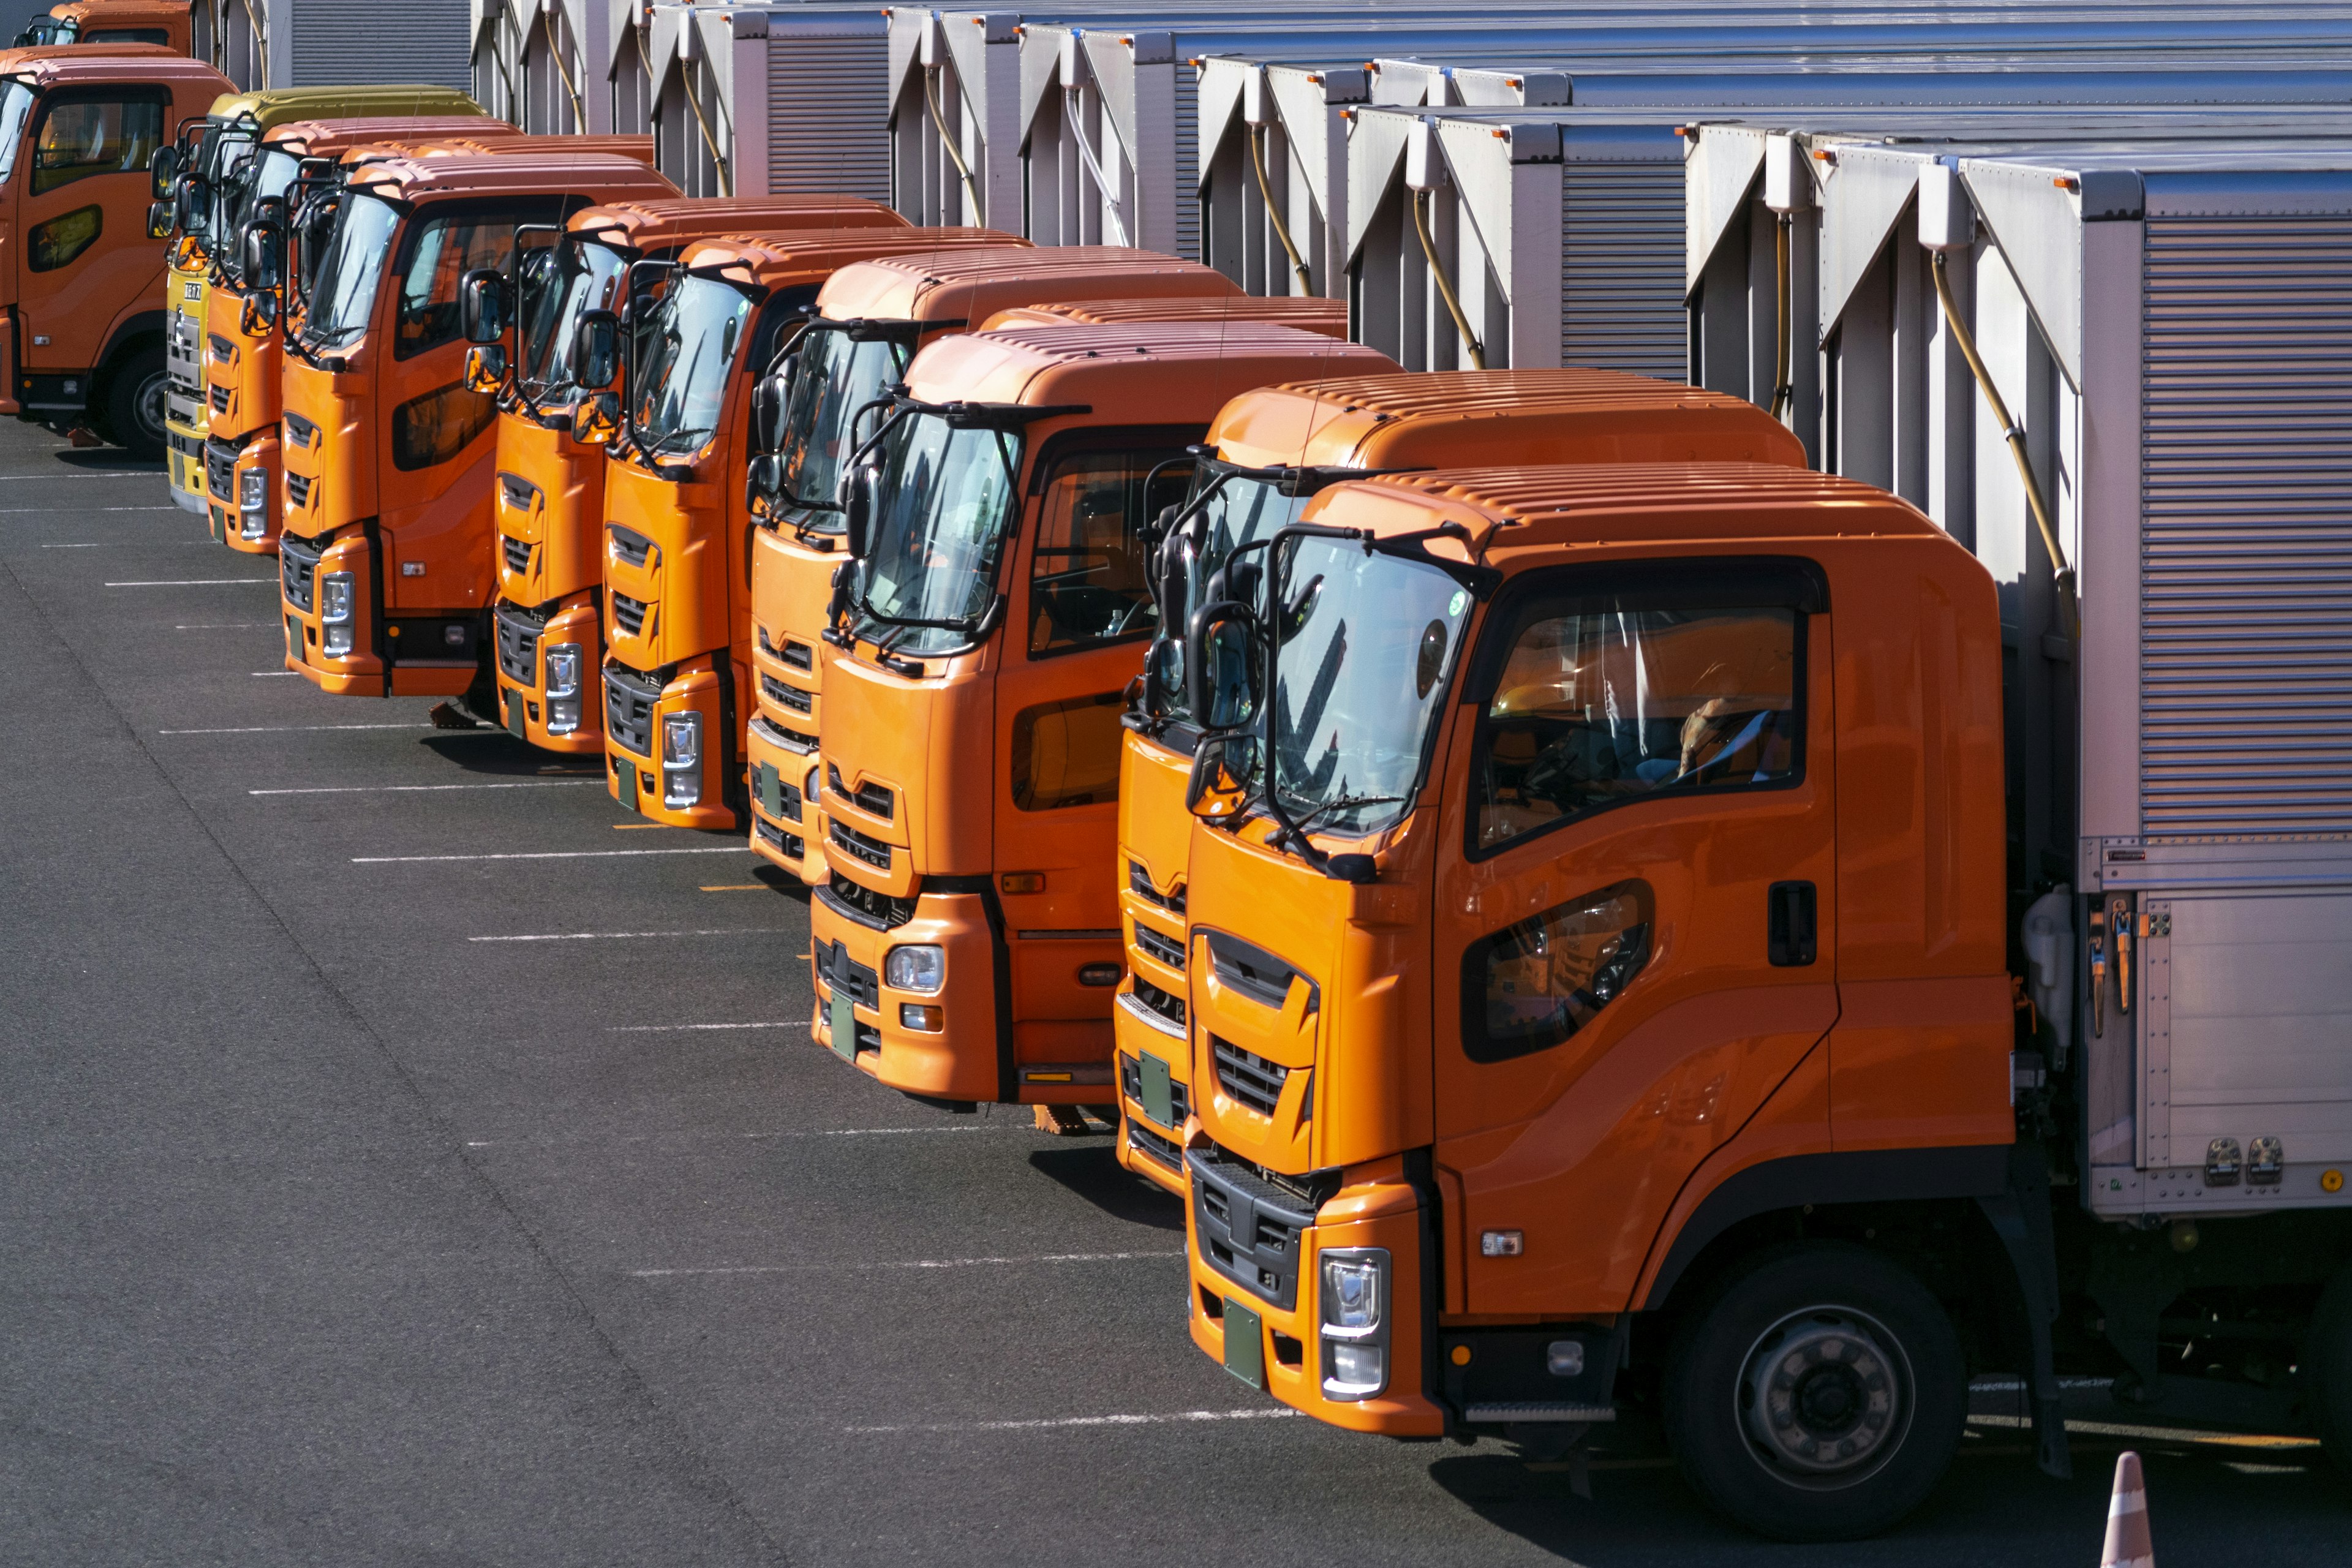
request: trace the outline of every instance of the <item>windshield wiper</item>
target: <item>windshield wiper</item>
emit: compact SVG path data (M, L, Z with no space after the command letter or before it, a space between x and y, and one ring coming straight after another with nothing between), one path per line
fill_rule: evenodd
M1335 812L1370 805L1402 803L1406 797L1394 795L1343 795L1319 805L1294 820L1288 828L1291 833L1304 836L1318 819Z

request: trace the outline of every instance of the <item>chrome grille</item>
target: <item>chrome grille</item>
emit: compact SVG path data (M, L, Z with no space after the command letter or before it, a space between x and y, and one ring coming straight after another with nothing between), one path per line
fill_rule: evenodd
M1291 1070L1247 1051L1213 1034L1210 1037L1219 1083L1234 1100L1264 1115L1272 1116Z
M535 687L537 680L539 644L545 629L543 619L520 607L500 600L495 606L497 649L500 672L525 687Z
M1185 969L1186 952L1181 943L1139 921L1134 928L1137 947L1144 952L1163 964L1180 972Z
M633 754L650 759L653 754L653 716L659 691L659 685L621 666L607 664L604 670L606 699L606 730L615 743Z
M622 635L633 637L642 635L648 607L644 602L616 593L609 595L615 629Z

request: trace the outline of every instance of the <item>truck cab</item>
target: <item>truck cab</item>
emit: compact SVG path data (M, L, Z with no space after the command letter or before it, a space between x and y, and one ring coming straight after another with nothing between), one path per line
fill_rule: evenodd
M1020 327L1131 322L1244 321L1290 327L1340 340L1349 338L1347 301L1312 297L1271 297L1239 295L1225 297L1189 297L1058 300L1000 310L982 323L982 330L998 331Z
M261 131L245 155L224 169L207 195L205 283L182 286L175 263L175 304L182 287L200 287L204 296L203 331L194 342L202 363L201 445L203 489L211 535L232 549L247 553L275 554L279 530L282 319L268 304L276 296L247 287L239 236L262 202L299 204L318 191L295 188L305 166L335 162L358 149L379 149L389 154L417 140L446 135L479 114L282 121ZM175 413L172 436L176 458L184 426Z
M643 263L650 287L688 244L726 234L774 229L908 226L891 209L863 198L787 195L754 198L686 198L615 203L572 215L554 245L517 257L506 293L515 302L513 324L491 340L509 363L500 398L496 444L497 656L503 719L515 734L550 752L601 755L604 745L602 689L604 448L578 434L582 393L570 377L570 352L582 317L591 310L627 311L630 269Z
M807 852L824 838L822 807L815 795L787 795L814 772L822 700L821 638L835 572L843 561L843 480L854 453L873 432L887 387L901 377L921 346L950 333L970 331L1003 310L1055 301L1199 300L1256 308L1219 271L1160 254L1118 247L1033 247L1006 236L996 245L939 258L910 257L849 268L827 285L800 346L761 489L754 498L753 575L754 651L760 679L760 722L751 738L752 763L763 787L752 792L753 847L762 856L814 887L831 875L822 854Z
M748 729L754 716L750 520L739 515L751 458L748 438L753 387L789 352L825 282L841 268L875 257L912 251L929 257L999 238L987 231L872 226L783 231L698 242L681 254L658 301L638 314L625 363L607 365L583 389L598 392L616 378L626 387L604 465L603 525L604 744L610 792L630 809L675 826L742 829Z
M811 910L816 1040L882 1083L923 1100L970 1110L981 1101L1066 1108L1113 1106L1113 995L1123 973L1115 863L1122 704L1157 621L1149 572L1152 522L1185 491L1197 443L1226 400L1249 387L1342 371L1393 371L1384 355L1318 335L1260 324L1121 323L946 336L915 356L852 483L835 625L824 629L825 703L819 737L829 879L814 889Z
M615 200L675 195L675 188L645 163L609 154L528 154L384 157L351 169L284 352L280 563L287 667L334 695L462 697L486 715L496 706L489 658L496 397L467 384L458 284L470 269L507 266L520 225L559 225L571 210ZM268 274L250 282L282 288L288 263L257 230L250 238Z
M1127 965L1113 1013L1121 1089L1118 1158L1128 1169L1173 1192L1184 1189L1181 1137L1194 1092L1189 1037L1188 905L1191 824L1184 791L1202 726L1188 706L1181 661L1184 627L1236 549L1244 551L1236 581L1262 569L1254 556L1276 530L1292 523L1324 487L1366 473L1503 462L1749 461L1803 467L1802 444L1760 409L1741 399L1619 372L1569 369L1372 374L1244 392L1218 414L1185 508L1162 550L1160 636L1126 718L1115 866Z
M162 47L183 58L191 56L191 7L175 0L68 0L32 20L15 40L16 47L50 47L136 43Z
M295 121L388 115L466 117L475 122L497 126L472 100L456 89L426 85L383 85L284 89L227 93L215 101L203 124L178 144L185 162L158 195L187 191L187 200L173 200L170 275L167 280L168 468L174 502L209 518L218 537L218 511L208 501L210 410L206 395L205 349L210 329L209 289L229 258L240 214L232 193L271 128Z
M66 429L80 425L142 457L160 458L166 452L165 245L150 232L151 160L229 88L228 79L208 66L145 44L114 44L8 52L0 58L0 215L16 241L0 270L0 307L6 308L0 411Z

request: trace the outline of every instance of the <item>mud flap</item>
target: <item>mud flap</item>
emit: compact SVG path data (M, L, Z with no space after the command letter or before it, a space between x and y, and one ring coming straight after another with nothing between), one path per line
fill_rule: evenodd
M2054 1362L2052 1327L2061 1310L2047 1176L2038 1151L2021 1145L2011 1151L2009 1190L1976 1200L2007 1252L2016 1275L2029 1337L2028 1383L2039 1468L2053 1479L2071 1479L2072 1467Z

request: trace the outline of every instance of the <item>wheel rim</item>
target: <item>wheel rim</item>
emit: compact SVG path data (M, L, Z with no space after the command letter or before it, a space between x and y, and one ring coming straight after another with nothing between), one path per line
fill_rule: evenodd
M157 444L167 444L169 433L166 419L168 374L159 372L140 384L133 404L133 417L142 434Z
M1899 1341L1876 1321L1848 1307L1823 1305L1788 1314L1758 1337L1744 1360L1735 1396L1738 1418L1758 1460L1790 1483L1815 1489L1833 1489L1854 1485L1885 1466L1900 1448L1915 1412L1911 1370Z

